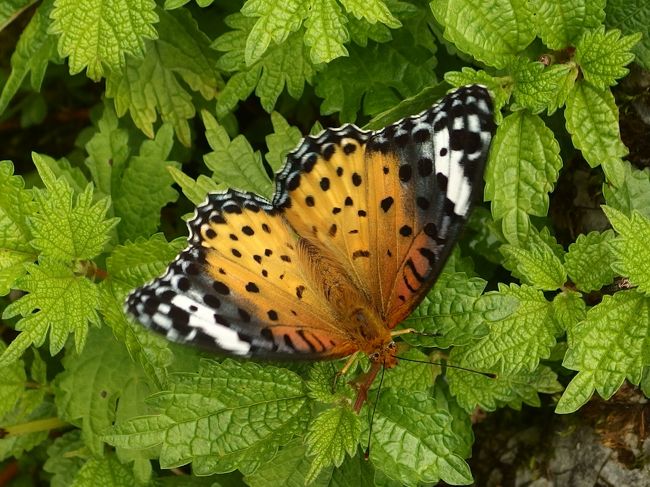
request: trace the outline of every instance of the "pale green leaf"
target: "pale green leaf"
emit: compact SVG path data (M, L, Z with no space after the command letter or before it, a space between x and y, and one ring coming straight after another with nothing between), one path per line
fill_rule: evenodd
M521 51L529 45L535 37L532 13L526 0L496 0L489 2L478 0L439 0L429 3L436 19L444 27L444 37L453 43L458 49L491 66L503 68Z
M312 464L306 479L308 483L316 479L319 474L326 468L332 466L339 467L347 455L352 456L356 451L361 431L361 421L359 416L347 406L340 406L324 410L315 417L310 423L305 439L307 447L307 453L312 458Z
M244 135L239 135L231 141L225 129L207 111L202 112L204 124L206 128L206 137L213 151L204 156L204 163L212 170L214 179L236 189L252 191L258 194L269 197L272 193L273 186L263 167L261 155L258 150L254 152Z
M631 218L626 217L623 213L610 207L604 207L605 212L618 235L611 243L615 259L612 265L613 271L620 275L628 277L631 283L644 293L650 294L650 248L647 244L650 240L650 220L637 212L633 212Z
M604 7L606 0L531 0L530 5L535 14L534 19L538 36L542 39L545 45L554 50L558 50L575 45L585 29L600 27L605 17Z
M348 12L358 19L363 19L371 24L382 23L392 28L397 28L401 26L400 22L390 11L384 0L341 0L341 2Z
M625 34L634 34L641 32L643 36L640 42L636 44L632 51L636 56L636 62L646 70L650 70L650 34L649 30L650 22L650 4L644 0L638 0L634 1L626 0L608 0L605 9L607 15L604 23L610 28L616 28L621 30Z
M348 52L344 45L349 39L349 35L345 25L346 19L335 0L315 0L311 6L310 12L305 22L306 31L304 37L305 44L311 48L310 53L311 61L315 64L326 63L340 56L346 56Z
M185 197L189 199L196 207L204 201L209 193L227 189L227 185L222 183L218 183L209 177L202 174L195 180L188 176L179 169L173 166L167 166L167 169L175 183L179 185Z
M611 229L602 233L596 232L578 236L577 241L569 246L565 259L565 267L572 280L581 291L588 292L597 290L613 281L615 274L612 268L614 255L609 244L615 236Z
M568 290L564 290L556 295L552 302L553 308L553 316L556 322L560 325L563 330L570 330L586 317L586 304L581 294L577 292Z
M18 404L26 385L27 378L23 361L19 360L0 368L0 420ZM0 354L4 352L7 348L4 342L0 340Z
M145 50L145 39L152 39L158 36L153 25L159 20L155 12L155 1L150 0L69 0L55 0L54 7L50 15L53 20L49 32L59 35L58 48L60 54L69 58L70 73L75 74L86 68L88 77L97 81L109 71L118 70L125 65L125 55L142 56Z
M505 258L504 267L513 270L513 275L525 282L539 289L550 291L558 289L565 284L567 277L566 271L561 261L554 253L551 247L535 233L531 232L525 242L519 247L512 245L503 245L500 250Z
M77 276L69 267L56 261L41 259L38 264L27 264L28 273L17 281L15 287L27 293L23 297L7 306L2 315L4 319L20 315L24 316L15 327L22 332L13 341L0 358L0 364L6 364L16 360L30 345L41 346L45 340L49 329L49 345L51 355L58 353L66 343L69 334L74 333L76 349L80 351L84 346L89 324L99 325L98 306L98 291L96 285L84 277Z
M631 50L642 37L641 33L622 37L620 31L616 30L605 31L604 27L595 30L585 32L576 45L575 60L579 65L585 80L601 90L605 90L610 86L616 84L616 80L626 75L630 71L624 67L635 58Z
M650 169L639 170L632 168L630 164L626 162L624 164L624 174L623 184L616 187L607 184L603 185L603 193L608 206L611 206L623 212L629 217L635 209L647 218L650 218Z
M300 130L296 127L290 126L281 114L274 112L270 114L273 127L273 133L266 136L266 142L268 151L265 156L266 161L275 173L282 167L286 160L287 153L297 147L302 138Z
M132 487L137 482L131 469L124 465L117 459L115 455L108 455L101 458L92 458L83 465L75 477L71 487Z
M179 140L186 146L191 145L191 135L188 120L196 115L195 105L187 88L194 92L199 93L207 100L214 99L223 82L216 68L217 54L209 48L209 41L206 35L199 30L196 22L186 10L178 10L173 13L160 11L159 38L154 41L147 42L147 55L142 58L128 58L126 64L121 69L112 71L107 78L106 96L114 99L116 111L120 117L128 111L137 127L152 139L154 135L154 124L159 113L163 122L171 123Z
M549 115L553 113L564 104L568 95L574 84L579 72L576 64L558 64L547 66L540 62L532 62L519 58L511 67L515 81L514 94L516 106L528 108L533 113L539 113L546 110Z
M585 320L569 330L568 337L569 347L563 363L564 367L578 371L565 391L555 411L563 414L573 412L583 405L591 396L595 390L605 399L609 399L627 379L633 384L639 384L644 367L650 366L650 359L648 337L650 333L650 299L642 293L633 290L619 292L611 296L604 296L602 302L589 310Z
M22 32L11 57L11 63L12 71L5 83L0 94L0 113L4 112L12 99L20 88L24 79L30 74L30 85L35 91L39 91L48 65L52 61L59 61L56 48L56 38L48 34L47 30L50 24L49 16L54 0L46 0L36 10L29 23ZM10 5L5 2L0 5L0 23L2 23L2 13L9 14ZM34 2L17 0L23 7ZM10 1L14 8L20 8L16 2Z
M610 160L617 162L628 153L627 149L620 138L618 109L612 94L609 90L601 90L583 81L578 81L573 89L569 94L566 105L565 116L567 129L571 135L574 146L581 150L583 156L592 168L604 162Z
M47 459L43 465L43 470L48 473L52 474L50 481L51 487L69 487L80 468L84 465L84 459L74 453L84 448L80 430L74 429L55 439L51 445L47 449Z
M514 244L525 239L529 232L527 215L545 216L548 211L549 203L548 193L552 190L562 164L559 145L552 132L539 117L524 111L518 111L506 117L498 129L491 145L486 178L485 197L492 201L492 214L495 220L503 219L503 233L507 240Z

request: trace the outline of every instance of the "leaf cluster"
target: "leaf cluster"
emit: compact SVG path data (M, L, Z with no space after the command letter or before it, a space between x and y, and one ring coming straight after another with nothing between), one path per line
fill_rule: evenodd
M420 0L249 0L237 7L210 0L113 0L109 9L103 0L11 0L0 5L0 30L24 19L6 72L0 72L0 120L52 127L51 90L76 90L101 80L106 88L87 111L86 128L73 136L74 149L57 158L35 152L28 170L5 160L0 163L0 292L3 323L0 328L0 462L28 462L27 452L40 451L42 477L54 485L183 485L369 485L468 484L473 480L467 461L473 442L470 415L475 409L552 405L558 413L575 412L596 393L608 400L626 380L646 391L650 328L650 173L633 168L620 135L619 106L612 90L634 62L650 69L650 7L621 0L520 1ZM274 187L272 174L319 117L326 124L355 121L375 129L430 106L450 88L471 83L485 84L494 95L498 129L491 145L483 206L475 211L468 233L424 302L401 326L422 332L404 336L403 358L464 367L487 374L404 361L376 382L360 415L353 413L355 379L369 366L364 357L332 388L340 363L264 364L211 357L153 336L124 314L122 302L129 290L160 274L185 243L182 216L210 192L232 186L270 197ZM602 179L603 224L567 240L558 238L549 209L561 169L578 156ZM170 475L169 470L189 465L193 477ZM362 460L369 436L370 462Z

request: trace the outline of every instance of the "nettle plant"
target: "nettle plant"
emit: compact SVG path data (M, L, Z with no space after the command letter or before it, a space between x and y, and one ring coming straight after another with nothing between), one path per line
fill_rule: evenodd
M240 6L205 0L114 0L9 0L0 5L0 26L24 25L1 83L0 111L4 120L19 117L26 124L47 121L48 104L43 85L56 81L58 90L90 89L99 94L68 159L33 153L34 170L17 175L11 161L0 162L0 291L3 306L0 348L0 457L5 468L18 463L24 472L35 469L54 485L135 485L162 481L180 485L188 473L229 485L373 485L471 482L472 411L540 405L542 392L558 413L573 413L594 395L610 398L626 380L648 393L648 329L650 325L650 173L632 168L619 133L619 111L610 88L627 73L630 61L650 69L650 7L603 0L535 1L249 0ZM404 323L430 336L405 335L407 358L445 362L496 374L496 378L456 369L405 362L386 372L379 396L377 380L360 415L353 412L354 388L348 383L368 365L366 358L332 390L332 381L342 362L263 363L214 357L153 335L123 313L124 295L161 272L186 242L182 218L211 191L233 187L271 197L274 172L319 117L329 126L350 121L375 129L430 106L452 87L476 83L487 86L493 93L497 125L486 172L485 205L475 210L468 230L428 297ZM560 246L549 214L549 198L564 163L581 155L603 182L605 225ZM369 461L363 460L371 410L375 408ZM70 77L81 72L97 84Z

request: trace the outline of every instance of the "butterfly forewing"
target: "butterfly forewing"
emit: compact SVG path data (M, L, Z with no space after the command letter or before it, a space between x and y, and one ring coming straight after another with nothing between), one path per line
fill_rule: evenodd
M257 195L232 190L210 194L189 223L189 247L178 256L164 275L132 293L127 299L127 310L147 326L176 341L189 342L229 354L273 358L338 358L362 349L368 353L391 340L389 331L410 313L433 285L467 218L472 199L479 190L489 143L494 129L490 97L485 87L473 86L460 89L429 110L375 132L365 132L352 125L323 131L319 136L305 138L289 156L276 178L276 191L272 204Z

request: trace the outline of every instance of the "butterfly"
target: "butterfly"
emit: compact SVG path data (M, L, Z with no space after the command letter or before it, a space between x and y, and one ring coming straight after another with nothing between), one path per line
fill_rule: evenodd
M132 292L126 299L125 309L145 326L177 342L189 343L221 353L240 357L317 360L341 358L361 352L367 354L373 364L364 391L360 391L355 408L360 409L369 386L381 367L392 368L397 364L394 328L416 308L435 282L468 217L472 200L480 189L490 142L495 129L491 97L485 86L473 85L457 89L431 108L376 131L364 131L349 123L303 139L276 175L272 202L254 193L233 189L209 194L188 222L188 247L177 256L163 275Z

